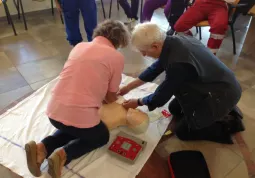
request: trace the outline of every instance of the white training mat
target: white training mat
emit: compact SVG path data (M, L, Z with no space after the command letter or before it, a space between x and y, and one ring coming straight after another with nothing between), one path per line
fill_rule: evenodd
M160 120L162 108L149 113L151 121L149 128L146 133L138 135L131 133L127 128L123 127L111 131L111 135L110 142L105 146L89 153L79 159L73 161L63 170L62 178L134 178L140 171L152 153L159 141L169 122L169 119L164 119L163 123L161 118ZM27 169L24 146L28 141L33 140L40 142L45 137L55 132L55 128L50 123L45 113L46 107L51 95L51 91L59 79L55 79L38 90L30 96L0 116L0 164L12 170L12 171L25 178L29 178L33 177ZM127 133L147 141L147 146L134 165L123 162L108 154L107 149L119 131L123 131ZM152 83L148 83L132 91L124 97L125 99L143 97L152 93L156 89L157 85ZM50 177L47 173L47 162L45 161L41 168L45 173L40 177ZM125 85L134 79L123 75L123 79L121 85ZM142 107L141 110L148 112L146 107Z

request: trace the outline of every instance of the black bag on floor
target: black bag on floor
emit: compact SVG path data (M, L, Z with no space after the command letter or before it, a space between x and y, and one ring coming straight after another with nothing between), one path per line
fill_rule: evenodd
M171 153L168 159L168 163L171 175L171 178L210 178L210 174L208 169L207 164L201 152L197 151L181 151L177 152Z

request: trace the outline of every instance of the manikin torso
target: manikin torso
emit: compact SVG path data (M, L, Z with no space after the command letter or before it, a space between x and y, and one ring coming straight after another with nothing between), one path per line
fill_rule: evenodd
M128 126L128 128L132 129L133 132L138 133L142 133L146 131L148 127L149 123L149 118L147 114L137 109L132 109L126 110L122 105L115 102L109 104L105 104L99 109L99 113L101 120L105 123L109 130L115 129L116 128L120 126Z

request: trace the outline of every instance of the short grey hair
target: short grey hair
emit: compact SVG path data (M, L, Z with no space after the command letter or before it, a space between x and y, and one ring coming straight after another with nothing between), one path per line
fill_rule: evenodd
M157 24L150 22L146 22L141 24L136 25L132 33L131 42L134 47L138 49L146 49L150 47L153 43L158 42L164 42L166 38L166 32L163 31Z
M116 49L118 48L122 48L128 46L130 41L130 32L129 32L127 27L120 21L116 20L105 20L97 26L95 30L94 29L93 38L94 38L98 36L102 36L108 39L113 45Z

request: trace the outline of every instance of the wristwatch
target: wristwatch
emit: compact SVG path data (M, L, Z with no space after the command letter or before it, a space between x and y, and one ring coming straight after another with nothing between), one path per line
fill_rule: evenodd
M139 99L137 100L138 106L143 106L142 101L141 103L141 99Z

